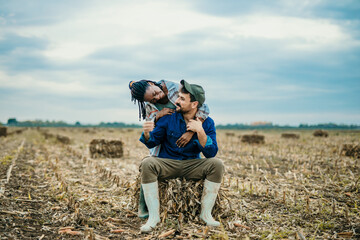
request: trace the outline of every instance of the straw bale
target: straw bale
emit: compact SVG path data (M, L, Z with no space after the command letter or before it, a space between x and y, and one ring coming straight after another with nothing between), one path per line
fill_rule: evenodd
M344 144L341 151L342 155L356 158L360 158L360 145L346 144Z
M97 132L93 129L87 129L89 128L85 129L84 128L83 133L95 134Z
M55 135L51 133L48 132L48 130L43 130L39 129L39 131L45 138L46 139L52 138L56 136Z
M313 136L318 137L328 137L329 134L327 133L329 132L319 129L317 131L316 129L313 133Z
M225 135L229 137L235 136L235 133L233 132L226 132Z
M253 134L251 135L244 135L241 137L241 141L246 143L255 144L264 144L265 142L265 137L262 135Z
M45 138L46 139L54 137L55 136L51 133L45 132L43 132L43 134Z
M299 134L291 133L283 133L282 132L281 137L284 138L299 139L300 137L300 135Z
M13 135L16 134L21 134L22 132L26 130L27 129L19 129L14 131L8 132L7 131L7 136Z
M119 140L113 140L97 139L93 139L90 143L89 150L90 148L90 153L92 158L99 158L103 157L114 158L119 158L123 156L123 142Z
M15 134L20 134L26 130L27 129L19 129L15 131Z
M0 138L2 136L6 137L7 135L7 128L5 127L0 127Z
M60 135L56 135L56 137L57 141L58 141L64 144L70 144L70 138L69 137Z
M203 191L204 182L203 180L195 181L177 178L168 180L159 181L160 214L161 218L177 218L180 224L190 222L188 221L195 222L200 221L199 217L201 210L201 199ZM212 213L214 219L224 218L229 217L232 213L230 204L223 188L220 188ZM136 210L138 206L139 200L140 188L135 189L133 202ZM141 186L140 185L140 178L138 178L136 186Z

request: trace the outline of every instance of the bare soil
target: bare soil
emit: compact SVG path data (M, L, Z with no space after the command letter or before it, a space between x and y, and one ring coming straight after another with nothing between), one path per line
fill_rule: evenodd
M253 145L241 142L239 136L252 133L248 131L218 131L219 156L227 166L221 190L227 193L223 205L230 214L224 215L220 220L222 224L220 228L209 228L196 218L180 225L177 214L168 214L151 234L140 234L139 227L147 221L138 218L133 195L138 187L137 181L139 163L149 152L138 140L140 133L140 129L112 129L50 128L46 138L42 132L35 129L29 129L0 139L0 239L159 239L163 233L170 232L167 238L186 239L331 239L360 239L360 159L341 155L343 144L359 145L360 133L348 131L329 131L328 138L318 138L313 136L311 131L298 131L299 139L287 139L281 138L282 131L262 131L257 134L265 135L265 144ZM124 144L123 158L90 158L89 147L91 139L121 140ZM66 144L58 140L57 135L69 137L70 143Z

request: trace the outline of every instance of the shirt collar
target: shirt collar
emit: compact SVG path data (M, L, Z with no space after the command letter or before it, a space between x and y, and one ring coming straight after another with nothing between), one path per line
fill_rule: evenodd
M174 112L178 115L177 116L176 115L177 119L185 122L184 118L182 114L176 111ZM194 121L196 118L196 114L194 117Z
M175 111L176 117L178 120L185 122L185 121L182 114L178 112Z

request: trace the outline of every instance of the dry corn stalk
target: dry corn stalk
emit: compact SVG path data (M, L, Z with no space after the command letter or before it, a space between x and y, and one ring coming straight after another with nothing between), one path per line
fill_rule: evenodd
M183 179L170 179L170 180L159 181L159 188L160 210L161 219L166 218L177 218L180 224L192 221L194 222L199 221L199 217L201 209L201 198L203 190L204 180L194 181ZM215 219L221 218L229 216L231 211L229 203L226 202L227 198L224 190L220 189L212 212ZM136 209L137 209L139 203L140 185L140 179L139 176L133 190L134 194L133 195L135 199L132 200Z

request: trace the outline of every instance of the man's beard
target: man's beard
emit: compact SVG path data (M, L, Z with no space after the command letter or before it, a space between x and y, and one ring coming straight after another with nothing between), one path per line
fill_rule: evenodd
M183 114L187 113L188 111L183 110L180 105L176 104L176 112Z

